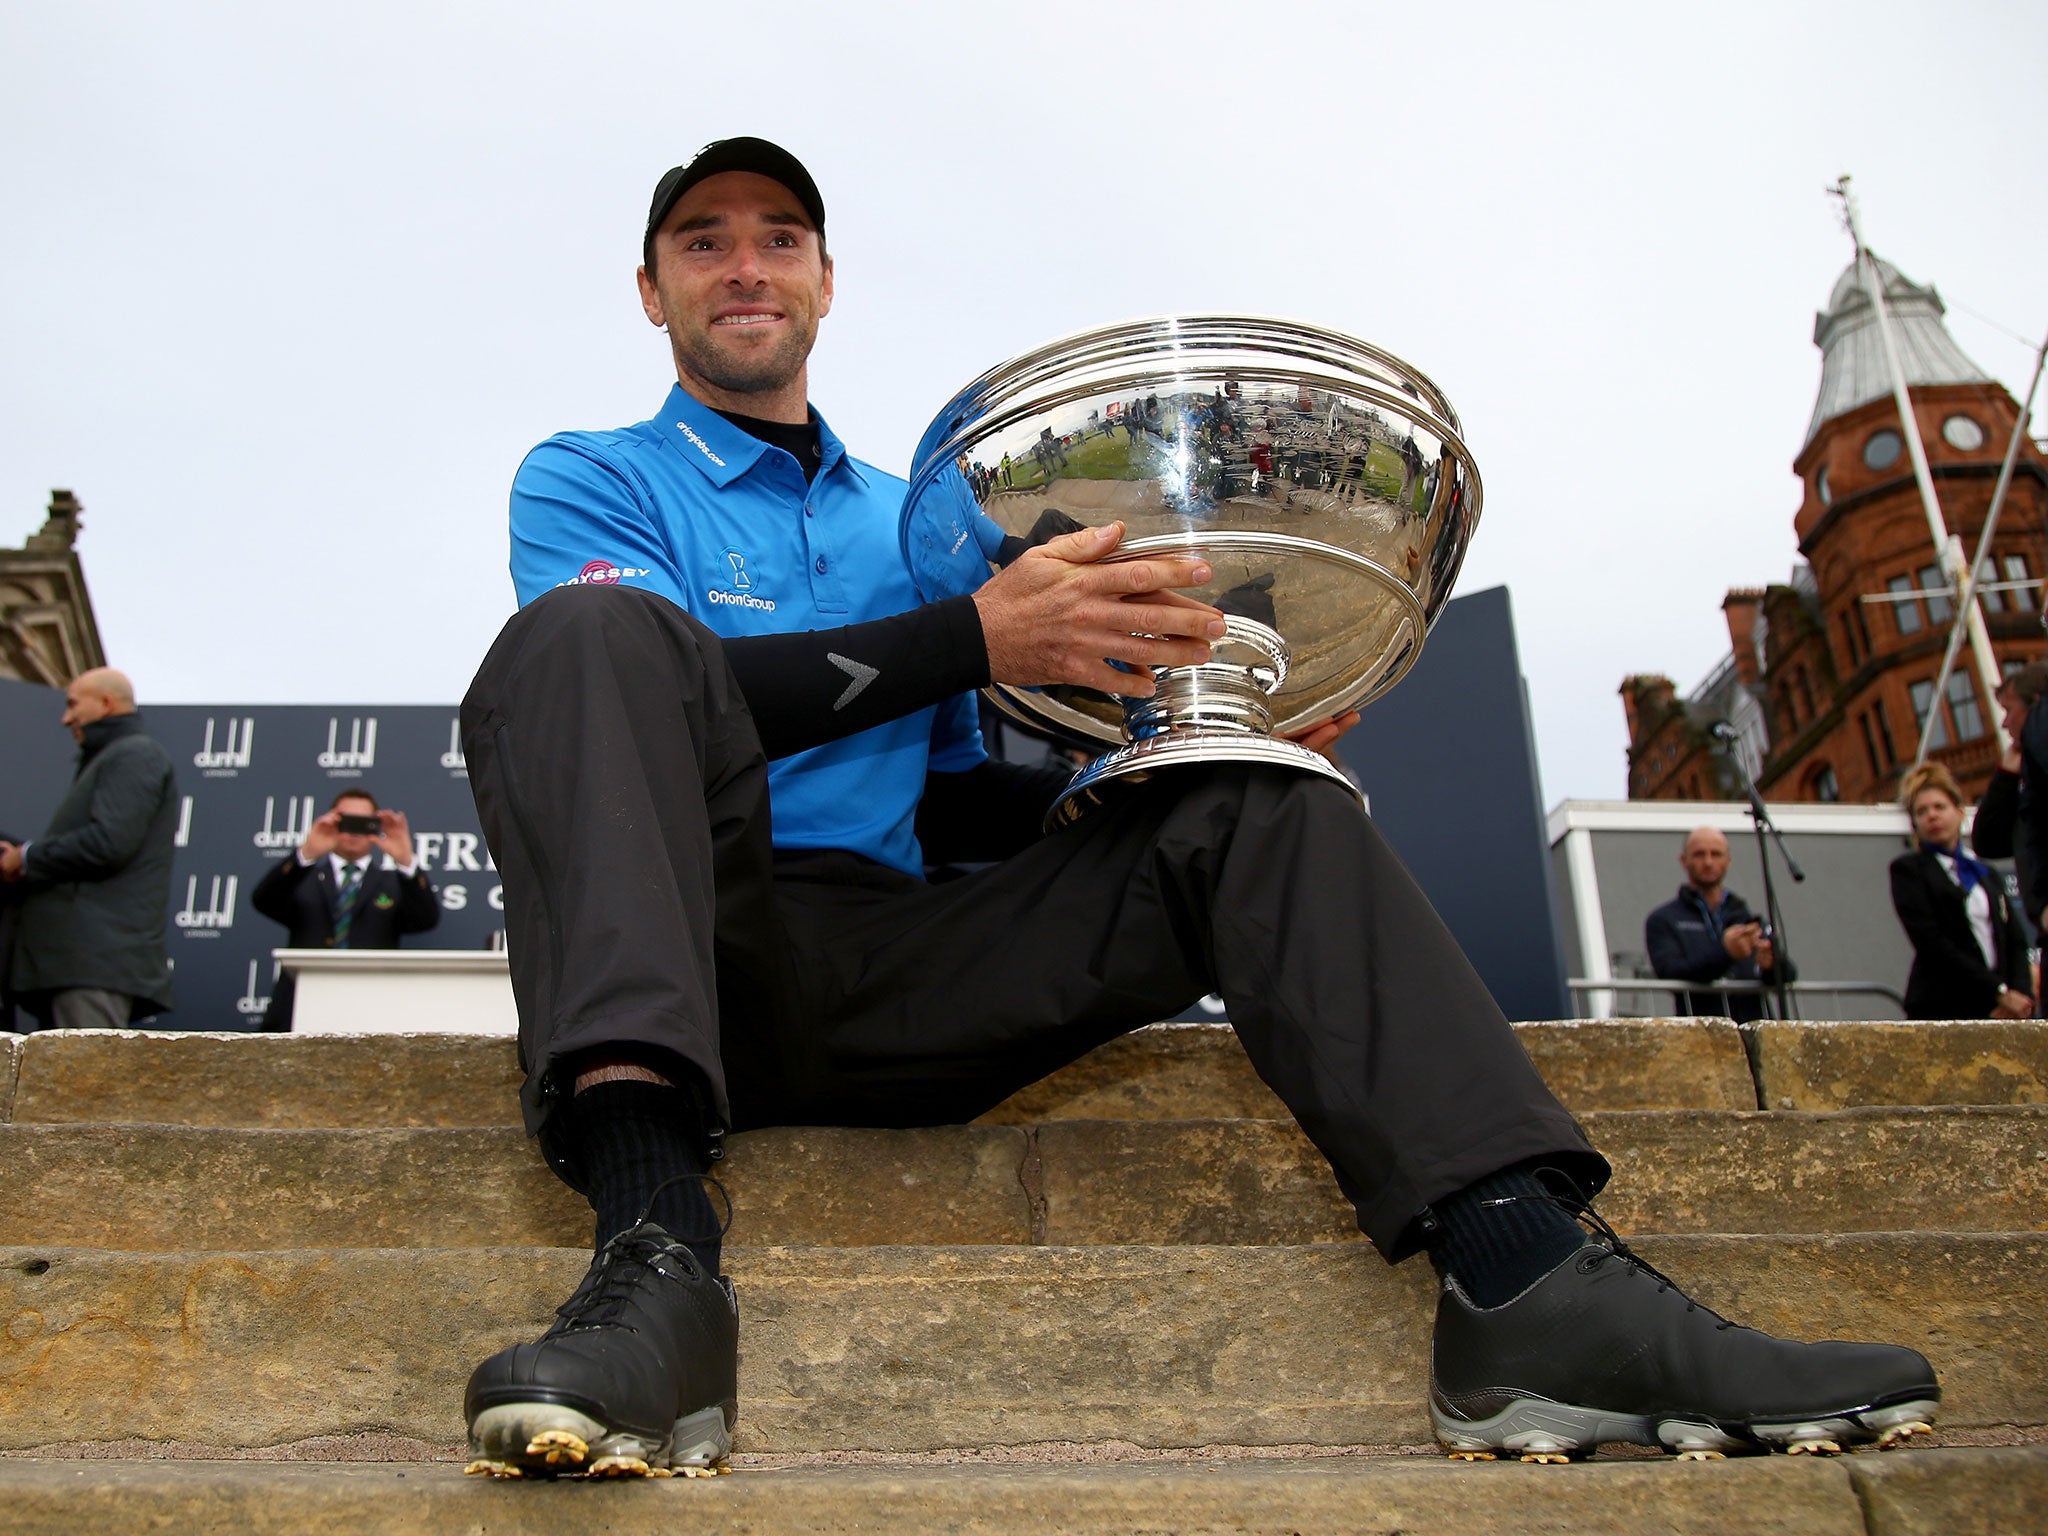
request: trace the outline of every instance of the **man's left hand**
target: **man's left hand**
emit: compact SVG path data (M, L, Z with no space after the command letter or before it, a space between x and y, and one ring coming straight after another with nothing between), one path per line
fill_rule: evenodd
M377 813L382 829L381 834L373 839L374 845L383 851L402 869L416 861L407 818L403 813L389 809L381 809Z
M0 841L0 880L11 882L20 880L24 873L24 856L20 846Z
M1339 764L1334 745L1342 736L1359 723L1361 717L1359 712L1354 710L1288 734L1283 738L1323 755L1334 765Z

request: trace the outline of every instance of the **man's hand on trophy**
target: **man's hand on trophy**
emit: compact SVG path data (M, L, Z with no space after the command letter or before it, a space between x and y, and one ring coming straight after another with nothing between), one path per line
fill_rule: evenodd
M1224 635L1222 612L1182 595L1173 589L1204 585L1214 574L1205 560L1169 556L1104 563L1123 537L1124 524L1115 522L1057 537L1022 554L974 593L994 682L1025 686L1065 683L1123 696L1148 697L1154 692L1152 666L1195 665L1210 660L1210 641ZM1109 665L1112 660L1127 664L1128 672Z
M1283 739L1292 741L1322 755L1334 764L1339 764L1334 745L1342 736L1359 723L1361 717L1359 711L1353 710L1311 726L1284 735Z

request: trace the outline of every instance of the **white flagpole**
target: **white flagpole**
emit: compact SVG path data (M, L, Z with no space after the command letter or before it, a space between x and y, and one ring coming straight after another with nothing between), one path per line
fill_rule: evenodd
M1975 575L1958 539L1949 532L1939 507L1908 387L1890 327L1888 309L1875 259L1864 242L1847 175L1839 179L1835 193L1841 200L1864 286L1873 304L1880 338L1892 381L1895 402L1929 529L1940 561L1947 567L1958 605L1958 622L1966 625L1978 681L1991 721L1998 754L2003 757L2011 742L1994 704L2001 681L1975 586ZM1938 691L1930 698L1917 761L1925 758L1934 723L1946 700Z
M2018 413L1979 541L1972 570L1981 570L1989 556L2007 492L2014 474L2017 459L2048 353L2048 336L2039 348L2028 391ZM1943 695L1959 649L1967 617L1959 612L1951 631L1942 664L1935 681L1934 696L1938 699ZM1925 760L1935 714L1930 708L1928 720L1924 725L1916 763ZM2002 733L2003 720L2001 715L2001 754L2010 748ZM2048 590L2043 590L2042 599L2048 602Z

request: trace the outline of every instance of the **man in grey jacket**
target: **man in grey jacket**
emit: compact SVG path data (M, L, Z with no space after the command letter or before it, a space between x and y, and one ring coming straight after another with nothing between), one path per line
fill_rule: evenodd
M115 669L101 667L72 680L62 720L82 749L74 782L43 835L19 846L0 841L0 875L21 902L8 990L46 1027L122 1027L172 1006L164 936L178 807L174 773L168 754L144 729L129 678Z

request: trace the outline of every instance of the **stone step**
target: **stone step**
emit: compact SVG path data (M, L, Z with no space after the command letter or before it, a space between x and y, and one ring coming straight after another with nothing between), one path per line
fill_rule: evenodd
M1580 1117L1588 1135L1615 1167L1614 1177L1598 1203L1601 1214L1623 1233L1805 1233L1908 1230L2033 1231L2048 1227L2048 1107L1859 1109L1826 1115L1669 1111L1598 1112ZM1045 1242L1061 1246L1109 1243L1282 1244L1360 1240L1353 1213L1315 1147L1288 1121L1130 1122L1049 1122L1034 1131Z
M1286 1248L743 1248L729 1256L743 1311L740 1449L752 1452L890 1451L1063 1442L1141 1445L1416 1445L1430 1436L1424 1407L1434 1284L1423 1262L1391 1269L1358 1244ZM0 1250L0 1449L136 1440L230 1447L274 1446L321 1436L382 1433L445 1448L461 1438L460 1390L476 1360L542 1330L588 1262L579 1250L348 1250L148 1255L60 1249ZM1642 1242L1643 1255L1723 1315L1789 1336L1878 1338L1922 1348L1943 1375L1946 1425L1958 1431L2048 1424L2048 1326L2039 1303L2048 1279L2048 1237L1909 1233L1809 1239L1669 1237Z
M486 1529L494 1536L574 1536L621 1531L714 1530L728 1536L850 1536L856 1532L972 1532L979 1536L1096 1536L1130 1532L1446 1536L1492 1531L1628 1536L1651 1530L1679 1536L1967 1536L2035 1530L2048 1497L2048 1448L1938 1449L1832 1459L1772 1457L1703 1464L1614 1460L1562 1467L1456 1464L1430 1457L1203 1458L1087 1465L879 1465L743 1468L730 1477L598 1485L495 1483L441 1464L24 1460L0 1463L0 1536L78 1536L82 1531L231 1530L254 1536L429 1536Z
M2048 1103L2048 1022L1983 1020L1950 1022L1764 1023L1753 1027L1764 1108L1823 1111L1866 1105L2005 1104Z
M133 1031L68 1031L9 1038L16 1053L11 1118L24 1123L132 1122L282 1128L321 1126L478 1126L518 1124L516 1047L508 1038L433 1035L281 1036ZM1286 1111L1253 1072L1229 1025L1162 1025L1117 1040L1019 1094L984 1118L990 1123L1022 1124L1054 1119L1277 1118ZM1695 1108L1755 1109L1756 1093L1740 1034L1725 1021L1533 1023L1515 1029L1559 1096L1575 1109Z
M117 1121L252 1127L505 1125L518 1123L516 1047L506 1038L442 1036L276 1036L136 1031L76 1031L0 1037L0 1117L35 1123ZM1514 1027L1554 1089L1576 1111L1667 1108L1746 1109L1758 1107L1758 1077L1769 1108L1817 1111L1864 1105L2048 1103L2048 1022L1761 1024L1750 1030L1758 1061L1753 1075L1740 1030L1720 1020L1604 1020L1527 1023ZM985 1118L991 1123L1025 1124L1057 1119L1279 1119L1278 1101L1251 1070L1228 1025L1162 1025L1113 1042L1012 1098Z
M1033 1128L978 1126L918 1130L780 1129L737 1136L719 1175L734 1200L733 1242L750 1245L1292 1244L1358 1240L1354 1217L1318 1152L1290 1121L1057 1121ZM349 1247L579 1246L592 1232L588 1206L558 1182L515 1128L245 1130L163 1125L0 1125L0 1244L159 1250ZM1624 1233L2037 1230L2048 1223L2048 1107L1852 1110L1829 1115L1672 1111L1599 1112L1583 1121L1618 1171L1599 1208Z

